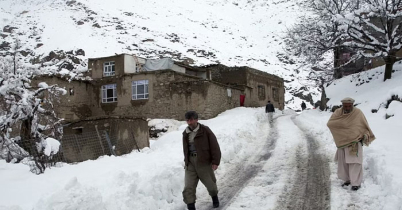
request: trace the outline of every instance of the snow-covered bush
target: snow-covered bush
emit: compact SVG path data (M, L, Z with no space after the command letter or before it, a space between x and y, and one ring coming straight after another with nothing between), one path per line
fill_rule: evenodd
M31 80L35 74L35 69L19 68L14 68L13 62L8 58L0 58L0 159L5 159L9 162L20 162L22 159L27 158L35 162L36 172L41 173L45 170L46 164L42 160L49 159L44 151L48 151L46 138L60 139L62 135L62 129L61 120L56 114L54 108L54 103L58 100L58 96L67 92L63 89L55 85L50 86L45 83L39 83L38 87L31 87ZM51 151L59 151L57 150L51 148ZM19 128L19 133L15 130Z

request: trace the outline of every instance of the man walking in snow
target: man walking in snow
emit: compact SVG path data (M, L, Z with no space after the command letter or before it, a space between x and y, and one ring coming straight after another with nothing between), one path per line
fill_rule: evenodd
M204 184L212 198L213 206L215 208L219 207L218 191L214 172L220 164L221 154L220 148L217 140L213 132L206 126L198 123L198 114L194 111L188 111L185 116L188 126L183 133L183 147L185 166L185 186L183 192L183 201L186 203L189 210L195 210L196 192L197 185L199 180Z
M275 112L275 108L274 108L273 104L269 103L271 102L269 100L266 106L265 112L268 113L268 119L269 123L272 123L273 121L273 113Z
M375 137L369 126L367 121L362 111L354 106L353 107L354 99L348 97L341 100L343 106L335 110L327 124L333 136L337 148L335 159L338 163L338 177L344 181L343 186L353 185L351 189L355 191L360 188L363 176L363 170L362 166L363 158L363 143L367 146L375 139Z

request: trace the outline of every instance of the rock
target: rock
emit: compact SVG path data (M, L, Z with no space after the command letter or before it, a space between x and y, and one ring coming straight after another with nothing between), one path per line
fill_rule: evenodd
M3 28L3 32L12 33L12 31L15 29L19 29L17 27L13 27L8 25Z
M8 51L11 47L10 48L10 43L3 41L0 45L0 50L3 50Z
M80 64L81 62L79 58L73 56L70 58L72 62L76 64Z
M101 28L101 26L97 23L96 23L92 25L92 27Z
M80 55L85 56L85 51L81 49L78 49L75 53L75 55Z
M23 50L19 52L22 54L20 55L23 55L25 57L31 53Z

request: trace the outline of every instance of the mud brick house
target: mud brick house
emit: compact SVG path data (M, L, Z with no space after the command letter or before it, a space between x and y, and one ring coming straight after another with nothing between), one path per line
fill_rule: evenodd
M244 96L244 106L249 107L258 107L265 106L269 100L277 108L284 110L284 96L285 92L284 83L283 79L277 76L251 68L247 67L229 67L222 65L218 64L204 67L209 72L211 72L211 76L212 80L232 87L236 87L242 89L242 93Z
M56 84L66 89L68 93L60 99L60 104L56 107L58 115L65 119L66 126L64 135L75 135L89 131L108 130L113 131L116 138L113 143L116 153L123 154L131 151L134 147L128 149L125 142L132 141L131 131L133 131L138 148L149 147L147 118L171 118L184 121L184 113L189 110L196 110L199 114L201 119L208 119L216 116L223 111L240 106L253 107L265 106L268 100L274 103L275 107L283 109L284 105L284 82L282 78L254 69L246 67L229 67L222 65L215 65L200 67L190 66L179 62L175 62L170 59L145 59L126 54L121 54L107 57L88 59L88 72L92 80L77 80L69 81L54 76L36 78L36 82L46 82L50 84ZM72 155L75 151L71 145L68 149ZM98 141L94 137L92 141Z

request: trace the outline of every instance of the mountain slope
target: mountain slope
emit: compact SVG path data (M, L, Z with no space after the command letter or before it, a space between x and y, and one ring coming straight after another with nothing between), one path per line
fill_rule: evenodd
M211 0L207 1L199 0L179 0L165 1L121 0L117 3L113 1L101 0L74 0L70 1L56 0L52 1L40 0L2 0L0 4L0 14L2 18L0 25L3 29L1 33L2 41L0 47L0 55L8 55L15 50L15 44L18 39L20 55L20 65L30 65L41 66L48 73L56 72L64 68L71 70L75 75L86 70L86 59L96 57L112 55L116 53L129 53L148 58L161 57L172 57L176 60L185 60L194 65L204 65L214 63L220 63L230 66L250 66L282 77L287 81L286 86L287 90L286 98L289 108L299 108L300 99L292 99L290 92L296 93L301 91L301 96L312 92L314 101L318 100L317 91L313 84L306 83L302 84L293 76L297 74L301 81L308 73L307 69L303 70L297 63L297 58L288 58L284 53L283 37L287 28L291 26L304 11L300 9L301 0L295 1L235 0ZM308 86L303 90L299 90L304 86Z

